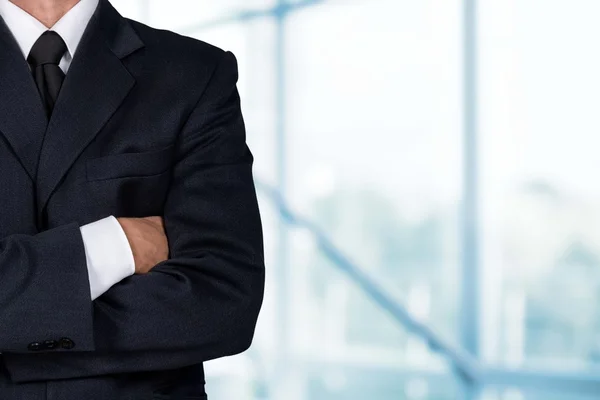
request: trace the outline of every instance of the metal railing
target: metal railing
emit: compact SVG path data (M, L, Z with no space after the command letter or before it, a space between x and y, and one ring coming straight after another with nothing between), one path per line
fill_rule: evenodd
M484 365L470 354L446 340L428 326L417 320L403 305L398 303L365 270L354 263L336 247L323 231L312 221L293 212L276 189L259 181L255 181L257 189L272 201L280 216L286 223L297 228L305 229L314 239L319 250L369 298L385 311L397 322L412 333L426 341L431 350L445 357L456 372L466 385L515 387L548 391L560 391L571 394L600 394L600 373L596 374L584 371L578 372L559 372L548 370L514 369Z

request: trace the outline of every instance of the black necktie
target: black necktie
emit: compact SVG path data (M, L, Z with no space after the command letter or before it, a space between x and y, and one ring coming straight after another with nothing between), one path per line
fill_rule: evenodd
M34 44L27 59L32 71L33 76L47 113L48 117L50 117L59 92L65 76L59 65L60 61L67 50L66 45L60 35L53 31L45 31Z

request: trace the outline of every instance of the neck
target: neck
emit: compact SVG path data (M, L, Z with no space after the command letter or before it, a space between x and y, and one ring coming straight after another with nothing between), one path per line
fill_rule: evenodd
M8 0L10 1L28 13L45 25L46 27L50 28L72 8L76 4L81 0Z

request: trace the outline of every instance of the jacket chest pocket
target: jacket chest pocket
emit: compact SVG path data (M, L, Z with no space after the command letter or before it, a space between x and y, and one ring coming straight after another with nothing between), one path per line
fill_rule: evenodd
M174 144L165 148L157 150L137 153L127 153L110 155L98 158L90 159L86 161L86 177L87 181L94 181L132 177L148 177L165 173L170 169L174 147Z
M87 202L86 207L95 215L110 215L132 217L143 217L162 214L171 178L171 168L173 160L173 145L166 148L146 152L117 154L86 160L85 167Z

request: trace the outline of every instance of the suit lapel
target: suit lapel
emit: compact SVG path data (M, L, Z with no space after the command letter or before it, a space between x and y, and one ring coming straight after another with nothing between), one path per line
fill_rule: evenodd
M0 131L5 137L17 157L32 180L35 180L35 174L40 150L47 123L47 118L39 95L25 58L4 21L0 17Z
M64 81L48 125L40 156L37 178L38 212L40 216L51 195L66 173L86 146L90 143L118 108L136 82L120 60L144 45L126 20L122 18L107 0L101 0L97 9L85 31Z

